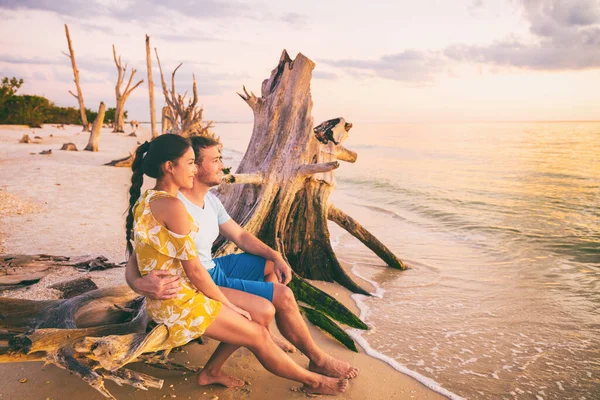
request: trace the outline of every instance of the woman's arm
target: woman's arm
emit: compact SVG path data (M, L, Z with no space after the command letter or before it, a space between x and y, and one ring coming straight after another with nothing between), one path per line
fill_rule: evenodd
M251 318L249 313L230 302L214 282L206 269L201 264L198 257L190 260L181 260L182 265L188 278L193 285L206 296L214 300L218 301L249 319ZM165 198L157 200L151 204L151 209L155 218L166 226L171 231L181 235L185 235L189 234L191 229L187 210L181 201L176 198ZM156 212L153 206L157 202Z

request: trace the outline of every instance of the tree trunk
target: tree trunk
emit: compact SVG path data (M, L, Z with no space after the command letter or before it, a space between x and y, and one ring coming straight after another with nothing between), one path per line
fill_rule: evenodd
M152 138L157 138L158 134L156 126L156 114L154 102L154 86L152 72L152 64L150 48L150 37L146 34L146 51L147 65L148 81L149 97L149 101L151 124L151 130Z
M162 108L161 128L162 134L163 134L167 133L171 128L171 123L170 118L173 118L170 114L170 107L166 106Z
M341 267L331 246L328 226L329 196L335 185L334 170L339 167L339 161L354 162L357 157L356 153L341 146L352 125L339 118L327 121L313 129L312 102L310 91L310 81L314 63L300 53L293 62L284 50L278 65L263 83L261 97L246 91L240 95L254 112L253 132L246 152L235 175L224 176L224 183L218 189L218 193L230 215L250 232L281 253L301 277L337 282L354 292L369 295ZM314 307L315 312L329 315L338 321L365 329L361 322L339 303L300 278L295 276L290 286L298 299ZM233 243L226 243L222 238L215 245L216 254L221 256L238 250ZM378 249L385 249L390 257L384 260L393 266L404 265L378 240ZM324 315L320 319L311 311L310 320L319 320L322 326L331 326ZM369 234L363 243L371 243L375 237ZM344 227L353 233L358 224ZM344 333L326 328L331 333L340 336ZM247 183L232 186L226 183Z
M113 57L118 73L115 89L116 98L115 121L113 132L124 132L124 121L125 103L132 91L136 89L139 85L143 83L142 79L132 87L131 86L132 81L137 71L132 69L130 77L126 86L123 92L121 92L121 87L126 75L127 65L123 66L121 62L121 58L117 56L115 47L113 44Z
M124 117L123 112L124 112L120 101L117 100L115 110L115 120L113 129L113 133L124 133Z
M83 129L83 131L89 131L89 124L87 118L84 102L83 95L80 87L79 78L79 72L76 65L75 56L68 28L68 27L65 23L65 29L68 45L69 51L69 55L71 62L74 75L74 81L76 85L77 95L76 95L70 91L68 92L72 95L78 100Z
M101 130L104 122L105 112L105 105L102 101L99 107L98 114L93 124L92 131L89 138L87 146L84 149L84 151L88 151L97 152L98 150L98 146Z

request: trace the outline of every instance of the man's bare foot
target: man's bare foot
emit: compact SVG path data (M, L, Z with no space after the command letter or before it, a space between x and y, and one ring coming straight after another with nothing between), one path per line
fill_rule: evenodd
M245 382L242 380L225 374L221 371L216 373L210 372L206 369L202 369L199 374L197 380L199 385L205 385L216 384L224 386L229 388L238 387L244 386Z
M305 384L302 388L306 393L328 395L336 395L345 391L348 383L348 379L342 379L332 378L321 375L321 379L317 386L313 387Z
M277 346L281 348L284 352L289 353L294 353L296 352L296 348L290 343L286 340L282 338L280 338L271 333L271 337Z
M324 360L321 365L317 365L315 362L311 361L309 364L308 369L313 372L337 378L352 379L358 375L359 369L343 361L334 358L330 356L326 356Z

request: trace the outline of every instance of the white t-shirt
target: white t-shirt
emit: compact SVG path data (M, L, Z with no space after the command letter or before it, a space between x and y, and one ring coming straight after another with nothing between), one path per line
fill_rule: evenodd
M231 217L229 216L220 200L213 194L209 192L205 195L204 202L204 208L199 207L186 198L181 192L178 192L178 197L184 204L189 213L194 219L199 227L199 230L194 239L200 262L207 270L214 268L215 264L212 258L211 249L214 242L219 234L219 225L228 221Z

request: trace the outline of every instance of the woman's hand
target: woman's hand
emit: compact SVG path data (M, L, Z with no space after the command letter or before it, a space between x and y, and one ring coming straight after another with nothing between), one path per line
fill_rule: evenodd
M231 303L227 304L224 304L233 310L234 311L240 314L244 317L251 321L252 321L252 319L250 313L238 307Z

